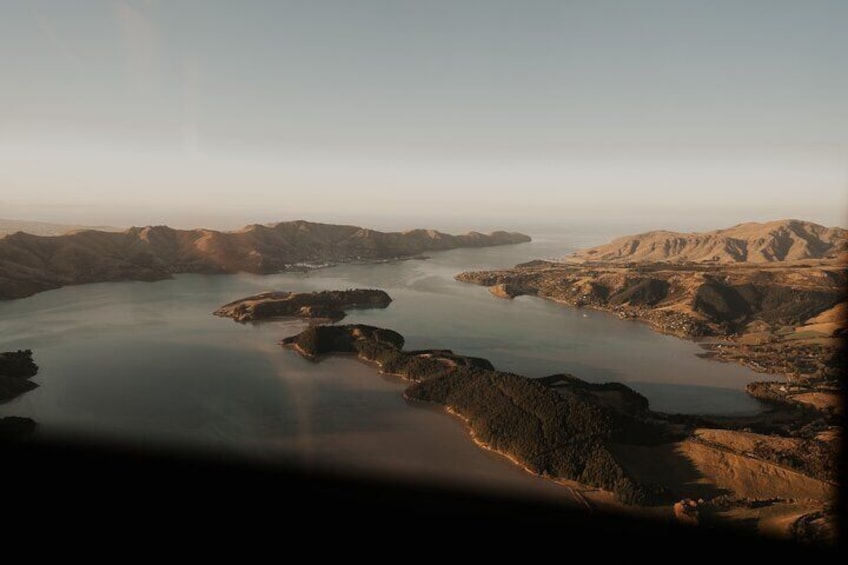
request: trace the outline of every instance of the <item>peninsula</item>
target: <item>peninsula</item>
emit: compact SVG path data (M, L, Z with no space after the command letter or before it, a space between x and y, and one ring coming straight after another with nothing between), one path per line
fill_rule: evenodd
M507 270L468 272L457 275L457 280L489 287L494 296L509 298L521 295L531 295L578 307L588 307L611 312L622 318L644 321L657 331L699 340L706 350L703 356L741 363L757 371L789 376L791 385L782 387L784 401L812 403L819 407L838 408L836 381L845 364L842 340L846 332L848 277L843 259L845 230L791 220L764 224L750 224L703 234L674 234L670 232L654 232L617 240L611 244L576 253L562 262L532 261ZM754 384L748 390L757 396L774 398L774 387Z
M647 411L647 401L635 392L620 384L626 395L641 398L640 402L626 403L595 395L592 386L577 379L572 379L572 386L556 390L545 382L495 370L488 360L458 355L448 350L403 351L404 337L394 331L365 325L312 326L295 336L284 339L281 344L295 349L308 358L316 360L327 354L348 353L378 365L383 372L397 375L415 383L404 392L407 399L441 404L467 422L476 441L481 445L503 454L533 473L557 479L576 481L614 492L622 501L633 503L645 503L654 493L651 486L637 482L617 463L610 450L612 443L650 445L669 441L673 431Z
M661 230L617 238L610 243L572 253L569 260L622 264L640 262L723 264L744 263L748 264L791 263L813 260L824 261L844 261L848 252L848 230L837 227L825 227L812 222L790 219L763 223L751 222L707 232L681 233Z
M267 225L250 225L238 231L224 232L205 229L179 230L163 226L132 228L122 232L84 230L53 237L40 236L19 232L0 238L0 299L22 298L36 293L69 285L98 282L135 280L150 281L166 279L177 273L215 274L244 272L265 274L327 266L335 263L357 261L379 261L414 257L423 253L465 247L481 247L528 242L531 238L522 234L499 231L487 235L475 232L462 235L453 235L422 229L400 232L383 232L352 226L293 221Z
M647 399L620 383L592 384L567 374L535 379L496 370L489 361L440 349L404 351L404 337L392 330L365 325L313 326L280 342L316 362L331 354L348 354L379 366L381 371L412 382L403 394L408 400L435 403L465 421L476 444L503 455L527 471L580 488L591 498L592 487L613 493L619 502L644 507L646 512L676 518L689 523L732 524L798 539L830 540L835 534L833 506L837 468L836 457L822 457L823 450L833 445L808 434L825 425L821 415L796 424L806 426L807 436L777 437L766 419L759 422L671 416L651 411ZM750 432L751 426L758 426L761 433Z
M387 308L392 300L386 292L378 289L350 289L342 291L324 291L304 293L286 292L267 292L234 301L221 307L213 313L217 316L228 317L243 323L286 317L299 317L319 320L338 321L346 316L345 310L369 308Z

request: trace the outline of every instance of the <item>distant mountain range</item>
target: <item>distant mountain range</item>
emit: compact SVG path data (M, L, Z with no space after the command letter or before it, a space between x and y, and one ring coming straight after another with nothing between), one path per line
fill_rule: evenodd
M579 251L569 256L569 260L611 263L650 262L690 263L718 263L722 264L739 263L766 264L766 263L837 259L848 252L848 230L836 227L829 228L814 223L796 220L781 220L765 223L745 223L730 228L700 233L682 233L666 231L656 231L618 238L607 244Z
M72 231L88 229L95 229L101 231L110 231L108 232L120 231L120 228L116 228L108 226L91 226L68 224L62 224L43 222L20 220L0 219L0 238L6 235L18 232L24 232L35 235L42 235L49 236L62 235Z
M17 233L0 238L0 299L18 298L67 285L119 280L161 280L177 273L203 273L208 274L245 272L265 274L329 263L382 260L409 257L428 252L464 247L482 247L531 241L530 236L500 231L488 235L474 232L463 235L451 235L432 230L416 230L388 233L352 226L294 221L268 225L252 225L235 232L223 232L205 229L179 230L164 226L133 228L120 232L85 230L54 237Z

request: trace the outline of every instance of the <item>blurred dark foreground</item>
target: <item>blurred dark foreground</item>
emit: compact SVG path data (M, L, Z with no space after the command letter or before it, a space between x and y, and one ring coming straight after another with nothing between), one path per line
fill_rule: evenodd
M130 544L141 552L162 543L193 544L203 553L228 544L266 547L270 541L281 560L289 560L297 550L358 554L364 550L379 553L393 551L393 558L449 555L457 547L476 555L553 556L557 559L601 558L620 554L627 558L681 561L711 557L734 559L745 556L812 559L835 556L840 547L822 548L747 536L731 531L702 529L583 511L501 496L480 495L447 488L393 483L360 476L340 476L248 460L218 453L41 438L25 441L0 443L3 524L5 542L23 543L28 536L38 540L56 539L53 534L100 545L100 540Z

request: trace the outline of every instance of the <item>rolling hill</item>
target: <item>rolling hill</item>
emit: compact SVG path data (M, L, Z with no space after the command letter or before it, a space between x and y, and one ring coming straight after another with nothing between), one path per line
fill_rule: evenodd
M252 225L235 232L223 232L205 229L179 230L164 226L133 228L118 233L89 230L48 237L19 232L0 239L0 299L18 298L67 285L120 280L161 280L177 273L201 273L208 274L246 272L268 274L311 265L362 260L383 260L415 256L421 253L464 247L481 247L530 241L527 235L497 231L488 235L475 232L462 235L452 235L430 230L414 230L402 232L383 232L352 226L293 221L267 225Z
M570 256L570 260L606 263L657 262L682 263L747 263L758 264L812 260L835 260L848 252L848 230L836 227L828 228L814 223L796 220L782 220L764 223L745 223L730 228L700 233L682 233L666 231L653 231L637 235L618 238L607 244L576 252Z
M49 236L62 235L72 231L91 229L95 229L101 231L120 231L120 229L106 226L89 226L69 224L61 224L33 221L4 219L0 218L0 238L13 233L24 232L35 235L42 235Z

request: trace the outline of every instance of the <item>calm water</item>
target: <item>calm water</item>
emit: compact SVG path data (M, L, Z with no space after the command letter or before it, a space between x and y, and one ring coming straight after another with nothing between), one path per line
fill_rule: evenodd
M479 486L503 486L529 493L567 497L559 487L527 475L506 461L471 444L461 423L435 410L408 406L400 395L405 385L351 359L334 358L315 364L277 346L279 339L302 330L303 322L291 321L246 326L210 315L215 308L234 299L268 289L305 290L379 286L395 298L389 309L353 312L346 320L394 328L406 336L409 348L444 347L490 359L497 368L537 377L566 371L591 381L623 381L647 396L656 410L723 414L756 412L761 406L742 391L758 375L742 367L699 359L696 344L654 333L643 325L598 312L577 310L525 296L512 301L492 297L485 288L455 282L452 277L461 270L504 267L535 258L551 258L598 241L565 234L515 246L436 253L429 259L374 265L344 265L314 272L261 277L248 275L222 276L183 275L169 281L108 283L58 289L21 300L0 303L0 350L32 348L41 370L35 380L41 387L0 408L0 415L31 416L41 424L41 430L127 436L138 442L186 441L227 450L244 450L307 465L385 472L398 476L437 478Z

